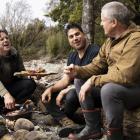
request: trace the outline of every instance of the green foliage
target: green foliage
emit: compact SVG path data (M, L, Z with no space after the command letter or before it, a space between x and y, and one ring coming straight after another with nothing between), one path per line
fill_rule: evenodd
M95 27L95 37L94 35L95 40L94 38L96 44L100 45L100 47L103 43L105 39L104 33L102 27L97 25Z
M140 1L138 0L120 0L118 1L123 2L127 7L128 5L128 9L129 8L135 13L136 12L140 12Z
M47 15L52 18L52 20L56 21L60 24L63 25L68 22L76 22L81 23L82 15L82 0L76 0L78 1L72 0L60 0L60 4L51 11L51 12Z
M40 19L36 19L34 20L28 24L24 30L20 31L13 31L12 35L11 33L10 36L11 42L13 46L19 50L21 51L19 52L23 52L24 55L28 55L31 49L33 53L35 49L36 50L43 49L45 53L46 49L45 51L46 39L47 37L45 24L44 22L39 20Z
M81 23L82 15L82 1L78 1L80 2L76 2L75 9L74 9L69 17L68 22L76 22Z
M34 20L30 23L28 25L26 29L23 33L24 39L24 46L22 46L26 48L30 46L38 47L42 47L42 45L44 45L46 38L46 32L45 34L46 30L45 32L46 29L44 21L40 21L39 19L36 19Z
M47 51L50 56L66 56L68 51L70 50L70 48L68 42L68 41L65 34L61 31L54 31L54 30L49 33L50 34L46 42Z
M60 0L60 4L53 9L53 10L47 15L53 19L51 20L58 21L59 25L63 25L68 22L76 22L81 23L82 17L82 8L83 0L76 0L78 1L72 0ZM113 1L114 0L94 0L95 4L94 8L95 10L95 19L96 19L95 23L97 23L96 26L95 42L101 42L101 44L103 39L104 41L104 36L100 26L100 19L99 21L100 16L100 12L101 8L105 3ZM121 2L122 2L128 6L134 13L140 13L140 4L139 0L117 0Z
M83 0L60 0L60 4L56 6L55 7L48 15L53 20L58 22L58 27L53 28L49 26L49 28L45 26L45 21L40 21L39 19L35 19L25 24L19 24L21 23L14 20L16 19L10 13L14 13L12 12L11 12L5 16L5 17L7 17L0 21L1 25L5 25L5 27L8 27L8 31L9 31L12 44L15 47L25 56L36 57L47 53L52 56L62 56L67 55L67 53L70 49L69 44L65 35L60 27L66 23L69 22L75 22L80 23L82 22L82 18ZM100 25L100 10L102 6L103 5L107 2L111 1L113 0L94 0L95 4L94 8L95 10L95 36L94 34L95 39L94 39L97 44L101 45L104 41L105 37L101 26ZM138 0L117 0L124 3L135 13L140 13L140 1ZM25 15L27 16L21 16L24 17L21 21L26 21L29 14ZM18 7L20 8L24 8L22 5ZM18 16L19 21L22 17ZM11 21L15 21L14 25ZM138 18L139 22L140 24L140 18ZM28 11L28 8L24 9ZM20 13L17 15L22 15ZM7 7L8 13L9 11ZM11 19L9 22L9 18ZM26 11L21 11L24 12Z
M44 51L44 47L38 48L36 48L32 46L30 47L29 47L25 49L19 50L21 55L22 55L23 59L27 61L33 59L38 59L42 56L46 55Z

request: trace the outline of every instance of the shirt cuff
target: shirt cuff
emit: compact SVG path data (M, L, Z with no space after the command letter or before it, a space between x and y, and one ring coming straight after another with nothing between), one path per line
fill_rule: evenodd
M97 86L101 86L100 80L100 76L92 76L91 79L91 84L95 86L96 87Z

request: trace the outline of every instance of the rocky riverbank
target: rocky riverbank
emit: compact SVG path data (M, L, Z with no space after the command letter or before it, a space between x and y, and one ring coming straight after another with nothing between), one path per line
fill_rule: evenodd
M59 60L51 60L47 58L42 58L44 59L36 60L32 60L24 63L27 70L35 70L39 68L46 69L44 70L48 73L50 73L52 72L57 74L45 76L39 79L38 79L35 77L34 77L38 87L35 92L33 98L33 100L35 103L40 112L36 112L32 113L32 115L30 119L31 123L33 122L33 124L29 125L28 124L28 129L24 130L20 130L12 131L9 129L10 134L6 134L1 140L28 140L28 137L30 140L34 140L33 136L40 138L40 140L67 140L67 138L60 138L58 135L58 133L61 128L59 125L57 125L53 119L47 113L44 106L39 102L40 96L45 89L46 88L53 84L58 80L60 79L63 74L63 69L66 64L66 60L65 59ZM138 108L137 110L131 111L126 111L125 113L124 126L124 132L126 136L128 136L127 140L140 140L140 116L139 118L140 111ZM47 118L51 118L49 120L53 121L51 122L49 122ZM101 139L104 140L106 140L106 137L105 137ZM26 123L22 125L25 127ZM31 126L32 128L30 132L30 130ZM54 125L50 125L50 123L52 124Z

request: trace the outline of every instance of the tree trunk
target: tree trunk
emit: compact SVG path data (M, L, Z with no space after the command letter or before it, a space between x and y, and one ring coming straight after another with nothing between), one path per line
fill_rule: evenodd
M83 7L82 22L82 27L84 31L87 35L87 36L91 43L95 42L94 41L95 27L95 17L94 6L95 0L83 0Z

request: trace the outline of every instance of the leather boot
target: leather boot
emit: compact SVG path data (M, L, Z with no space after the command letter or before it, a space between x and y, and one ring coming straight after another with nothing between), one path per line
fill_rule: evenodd
M118 128L109 128L107 131L107 140L123 140L123 134L122 129Z
M60 119L59 122L61 124L62 128L60 129L58 133L59 137L64 138L65 137L69 137L67 136L71 133L78 133L85 127L81 125L81 126L75 123L70 119L68 117L64 117Z
M101 118L100 109L95 109L93 110L81 110L83 111L86 123L86 125L82 131L78 134L71 134L67 137L70 139L75 140L88 140L90 139L97 140L97 139L102 137L101 128L101 122L100 124L101 120L100 120Z

